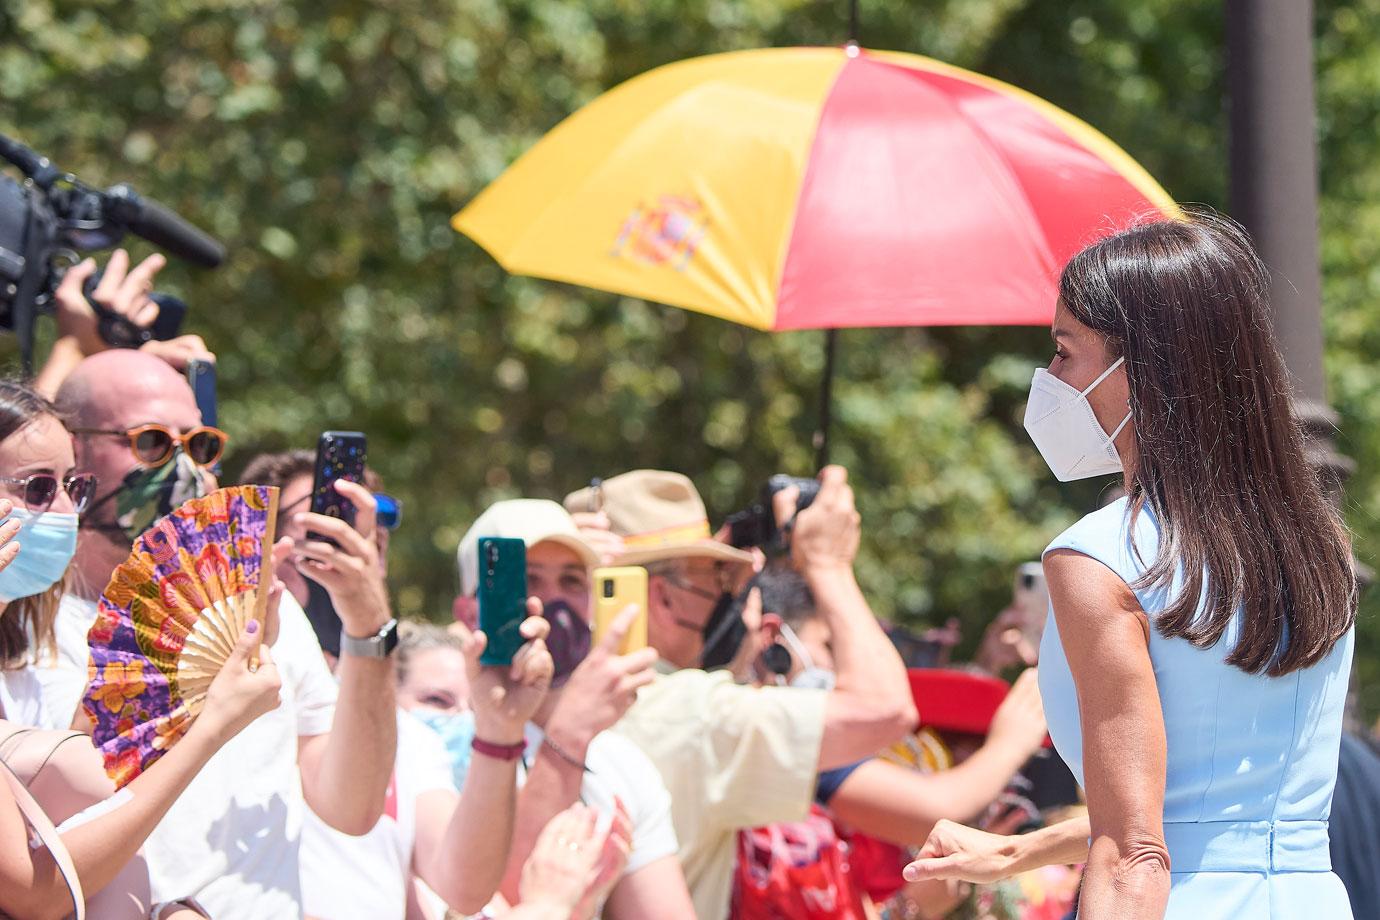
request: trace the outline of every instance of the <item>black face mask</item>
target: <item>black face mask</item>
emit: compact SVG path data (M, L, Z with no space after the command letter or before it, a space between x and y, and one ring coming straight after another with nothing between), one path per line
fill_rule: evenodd
M700 657L700 665L705 671L727 667L735 658L747 634L747 628L741 617L747 597L747 591L737 597L726 591L720 594L712 611L702 630L704 645Z
M313 580L304 576L308 589L308 597L304 609L307 617L320 643L322 650L339 658L342 625L329 593L326 589Z
M588 624L574 612L566 602L558 600L544 606L543 613L550 626L546 644L554 662L554 669L551 686L555 688L562 686L578 666L588 655L592 646L592 633Z

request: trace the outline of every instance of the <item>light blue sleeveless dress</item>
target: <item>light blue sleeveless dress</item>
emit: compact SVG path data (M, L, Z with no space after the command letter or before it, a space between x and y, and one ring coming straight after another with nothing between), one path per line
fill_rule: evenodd
M1149 648L1163 712L1168 748L1163 831L1171 859L1171 890L1166 920L1296 920L1347 920L1352 916L1344 886L1331 871L1327 825L1336 777L1343 713L1353 649L1353 634L1346 635L1319 665L1278 678L1250 675L1224 662L1240 631L1240 615L1215 648L1202 650L1182 639L1165 639L1151 626ZM1084 518L1054 541L1045 552L1068 548L1098 560L1130 585L1156 557L1159 527L1148 508L1136 517L1133 549L1127 499L1123 499ZM1051 738L1081 784L1084 780L1079 710L1073 681L1051 610L1040 649L1039 680ZM1133 591L1152 623L1177 592L1178 585Z

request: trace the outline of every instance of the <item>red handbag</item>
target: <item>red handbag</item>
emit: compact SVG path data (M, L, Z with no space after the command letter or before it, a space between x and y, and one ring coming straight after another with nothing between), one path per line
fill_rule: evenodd
M740 831L731 915L732 920L867 920L862 898L850 874L849 845L839 838L829 817L815 804L805 821L776 824Z

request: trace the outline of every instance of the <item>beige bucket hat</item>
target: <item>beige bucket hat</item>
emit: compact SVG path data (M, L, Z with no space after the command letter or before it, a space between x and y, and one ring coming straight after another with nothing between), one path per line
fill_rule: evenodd
M569 512L602 511L608 516L612 531L623 539L626 550L616 560L618 565L643 565L664 560L696 557L749 566L753 563L753 555L713 539L704 504L692 482L683 475L668 471L638 470L620 475L568 495L563 503Z

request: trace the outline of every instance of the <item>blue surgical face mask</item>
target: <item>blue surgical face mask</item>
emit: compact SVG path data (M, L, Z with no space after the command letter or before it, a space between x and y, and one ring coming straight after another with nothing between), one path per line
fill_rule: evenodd
M0 601L8 602L47 591L64 576L75 553L77 540L78 515L74 513L46 512L36 514L25 509L15 509L7 519L20 520L21 528L15 540L20 546L18 554L12 562L0 572Z
M473 714L468 712L450 714L420 710L412 710L411 715L422 722L439 736L446 751L457 787L463 787L470 764L471 745L475 735Z

